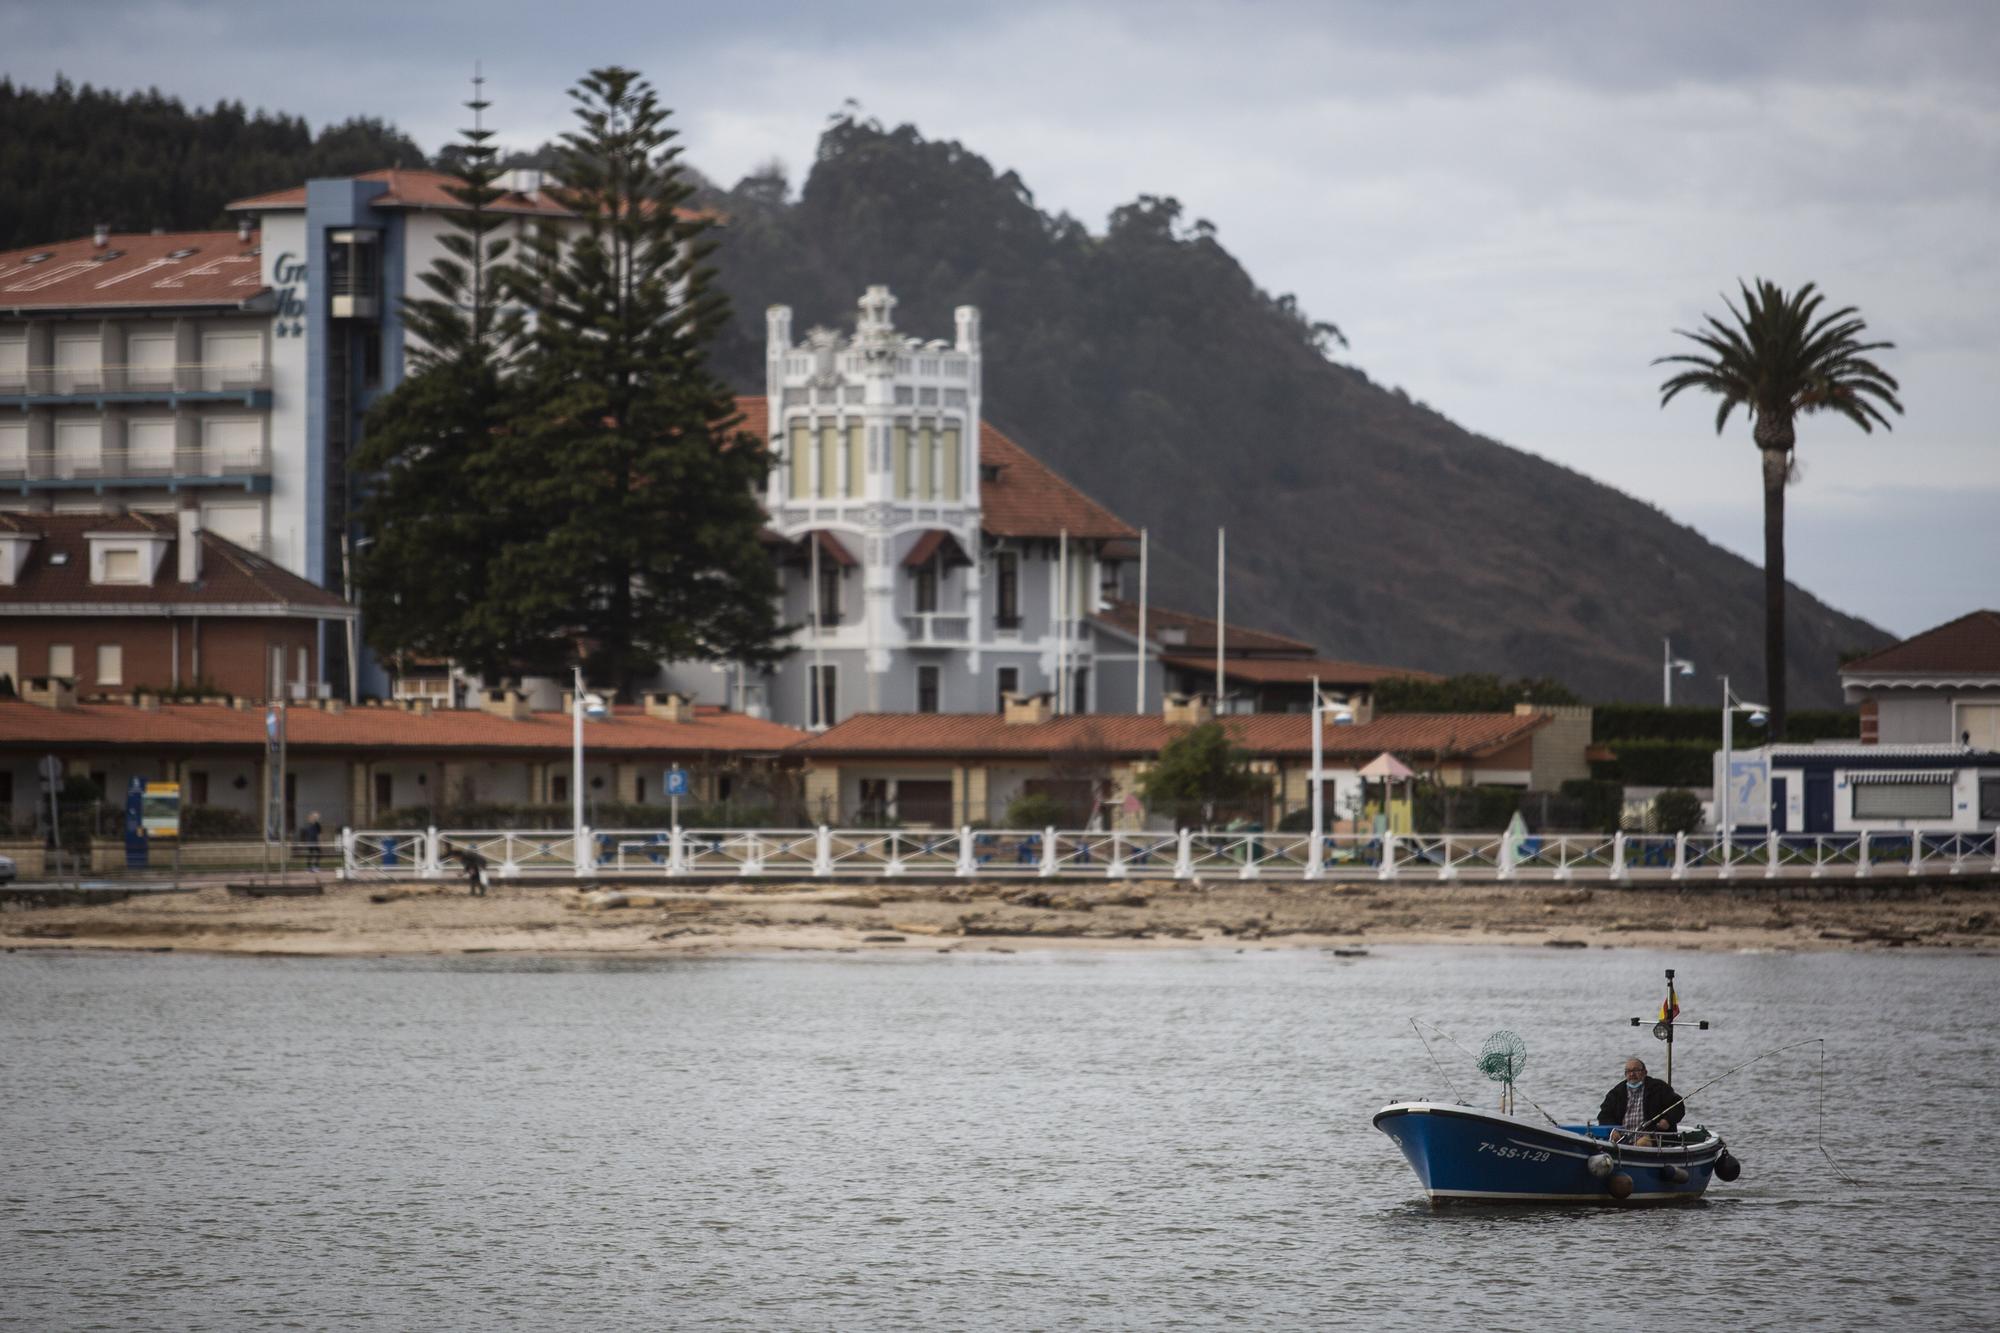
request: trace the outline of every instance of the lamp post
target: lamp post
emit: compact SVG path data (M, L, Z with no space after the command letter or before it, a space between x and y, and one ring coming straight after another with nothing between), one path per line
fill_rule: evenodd
M1312 678L1311 731L1312 735L1310 780L1312 839L1308 860L1309 871L1316 876L1322 863L1324 821L1323 770L1323 730L1325 718L1330 714L1338 725L1350 724L1354 719L1353 711L1343 702L1334 702L1331 707L1320 689L1318 678Z
M1664 655L1663 660L1663 706L1671 707L1673 679L1676 673L1684 677L1692 677L1695 673L1695 666L1689 659L1677 658L1673 655L1670 638L1663 638Z
M1733 735L1733 719L1736 712L1748 713L1752 724L1762 723L1766 714L1762 705L1742 702L1735 698L1730 688L1728 676L1721 676L1723 691L1722 727L1723 759L1718 795L1721 829L1724 841L1724 866L1728 863L1729 853L1733 844L1733 816L1731 794Z
M577 873L587 873L590 863L585 843L584 752L584 721L587 715L591 720L601 720L609 714L602 697L585 693L583 672L579 665L573 672L574 685L572 702L573 734L572 796L573 800L573 847Z

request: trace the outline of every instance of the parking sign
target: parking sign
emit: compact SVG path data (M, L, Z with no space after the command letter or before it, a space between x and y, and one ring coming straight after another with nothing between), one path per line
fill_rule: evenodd
M689 791L688 772L682 769L672 768L665 772L665 790L669 796L686 796Z

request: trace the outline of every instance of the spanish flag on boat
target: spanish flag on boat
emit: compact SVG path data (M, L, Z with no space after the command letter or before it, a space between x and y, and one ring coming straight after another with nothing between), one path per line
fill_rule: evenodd
M1659 1014L1659 1020L1663 1022L1670 1022L1677 1018L1680 1011L1674 990L1670 985L1667 996L1660 1007Z

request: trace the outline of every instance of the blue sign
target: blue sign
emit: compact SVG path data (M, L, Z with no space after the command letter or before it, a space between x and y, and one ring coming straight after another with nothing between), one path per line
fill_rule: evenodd
M689 792L689 780L687 771L679 768L666 770L665 779L665 788L668 796L686 796Z
M130 780L126 799L124 837L127 868L145 868L148 864L148 839L143 823L143 805L145 784L142 778L134 777Z

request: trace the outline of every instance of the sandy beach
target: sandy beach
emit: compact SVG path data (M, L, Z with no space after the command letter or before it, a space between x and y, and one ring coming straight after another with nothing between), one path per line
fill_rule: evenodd
M509 952L668 955L787 951L1252 948L1364 949L1381 944L1457 943L1550 948L1632 947L1725 950L1926 948L2000 950L2000 889L1991 882L1642 887L1462 884L1171 882L940 884L749 884L579 891L576 887L499 885L480 898L453 883L351 883L329 880L310 896L253 896L218 885L177 893L148 893L98 905L10 906L0 914L0 947L340 956Z

